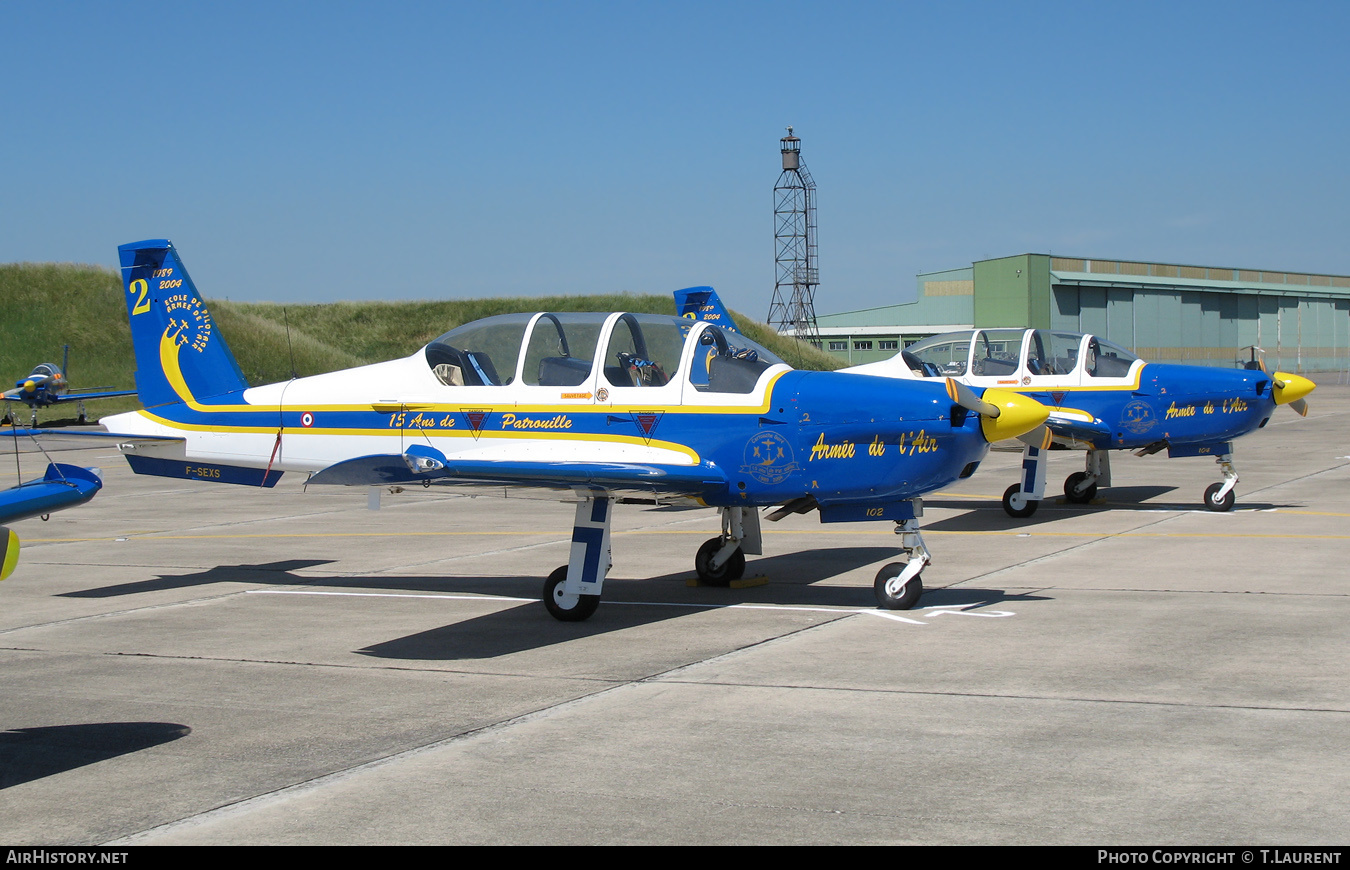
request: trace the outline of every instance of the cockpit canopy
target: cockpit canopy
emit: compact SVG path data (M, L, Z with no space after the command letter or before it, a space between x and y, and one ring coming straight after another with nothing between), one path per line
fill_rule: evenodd
M747 393L753 391L761 373L782 360L762 346L737 333L730 333L712 324L671 316L625 313L616 314L549 312L534 314L505 314L469 323L439 337L424 348L425 360L439 381L446 386L502 386L516 384L551 387L581 386L599 369L598 387L661 387L684 371L695 389L706 392Z
M938 335L913 344L903 351L903 358L915 375L921 377L954 377L971 376L1013 379L1052 376L1102 378L1123 378L1128 376L1138 357L1118 344L1094 335L1035 329L979 329Z

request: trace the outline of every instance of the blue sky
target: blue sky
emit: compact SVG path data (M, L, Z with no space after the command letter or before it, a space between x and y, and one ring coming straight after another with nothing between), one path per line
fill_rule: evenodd
M779 173L778 138L793 124L819 190L820 314L910 299L916 273L1025 252L1350 274L1350 79L1344 54L1350 3L874 3L724 2L272 3L16 2L0 2L0 166L0 261L68 261L115 265L117 244L144 238L172 238L204 295L253 300L413 299L626 291L663 293L692 284L714 284L731 306L764 319L773 287L772 189Z

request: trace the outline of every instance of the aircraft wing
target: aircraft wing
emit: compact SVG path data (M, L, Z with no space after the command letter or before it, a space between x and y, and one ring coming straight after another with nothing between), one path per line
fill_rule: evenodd
M1111 435L1111 429L1101 420L1079 411L1065 411L1056 409L1051 411L1045 425L1051 430L1055 437L1063 440L1088 443L1098 447L1109 447Z
M631 463L497 461L444 459L411 451L407 454L370 455L340 462L313 475L308 482L314 484L361 485L484 483L566 490L582 487L614 491L698 497L724 491L729 483L725 473L715 465L704 463L694 466L677 466Z
M84 401L88 400L118 397L132 395L136 395L136 390L127 390L105 391L92 390L87 392L71 390L64 394L56 397L56 402Z

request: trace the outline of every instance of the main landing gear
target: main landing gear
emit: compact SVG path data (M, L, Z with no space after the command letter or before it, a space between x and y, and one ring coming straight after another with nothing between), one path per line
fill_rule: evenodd
M1039 505L1039 499L1031 499L1028 494L1023 492L1020 484L1012 484L1004 493L1002 499L1002 507L1008 515L1015 518L1027 518L1034 514Z
M709 586L726 587L744 575L747 553L757 555L762 554L762 541L758 514L753 507L726 507L718 509L722 520L722 534L718 537L709 539L700 546L695 558L695 569L700 581Z
M604 579L612 566L610 539L613 499L596 495L583 495L576 508L569 563L554 570L543 585L542 599L549 614L560 621L573 622L584 621L594 614L600 601ZM723 530L722 535L705 542L700 548L695 560L695 566L701 580L711 586L726 586L743 575L745 567L745 553L762 554L762 541L758 514L753 507L720 508Z
M1017 518L1025 518L1034 514L1044 494L1045 478L1045 455L1039 448L1028 446L1024 450L1022 480L1008 488L1003 495L1002 506L1008 515ZM1224 512L1231 510L1235 503L1234 487L1239 481L1229 443L1220 444L1171 446L1168 454L1174 458L1182 456L1214 455L1211 451L1218 449L1225 450L1215 458L1223 474L1223 480L1208 487L1204 494L1204 506L1211 511ZM1076 504L1088 504L1096 497L1098 489L1111 486L1109 451L1089 448L1086 455L1085 470L1068 475L1064 483L1064 494L1067 501ZM1161 450L1165 444L1161 443L1136 454L1145 455Z
M879 570L874 582L874 591L880 608L890 610L909 610L917 604L923 592L921 572L931 561L931 557L922 539L917 518L913 518L897 522L894 532L902 538L901 548L907 555L906 561L888 563Z
M1045 449L1028 444L1024 447L1021 480L1007 489L1003 495L1002 502L1003 508L1008 515L1015 518L1027 518L1035 513L1044 495L1046 464Z
M549 614L563 622L581 622L594 614L600 602L604 579L612 566L610 539L613 498L588 494L576 506L569 563L554 570L543 584L542 599ZM700 579L710 586L726 586L744 574L746 553L762 554L762 540L758 515L754 507L721 508L723 534L702 544L694 562ZM902 537L901 548L907 559L882 566L873 584L879 606L885 609L910 609L918 603L923 591L920 573L932 561L919 530L918 516L922 513L921 501L916 498L896 521L895 533Z
M610 525L612 516L613 498L585 497L577 504L569 563L553 571L544 583L542 596L546 609L556 619L567 622L581 622L593 615L599 604L604 579L612 565L610 550Z
M1072 473L1064 482L1064 495L1069 502L1077 504L1088 504L1095 498L1099 486L1110 487L1109 451L1104 450L1088 449L1085 461L1085 471Z
M1003 495L1002 506L1008 515L1015 518L1026 518L1034 514L1044 496L1046 469L1045 450L1028 445L1024 449L1022 480L1008 488ZM1090 448L1087 452L1084 471L1073 473L1066 478L1063 490L1067 501L1077 504L1088 504L1096 497L1099 487L1110 487L1109 451Z

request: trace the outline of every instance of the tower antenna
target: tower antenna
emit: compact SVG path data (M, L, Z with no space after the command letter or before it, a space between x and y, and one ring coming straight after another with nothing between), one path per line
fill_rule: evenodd
M821 346L814 306L814 295L818 283L816 225L815 184L800 154L801 142L788 125L787 135L780 140L782 170L774 190L775 215L776 283L768 315L768 324L781 333L789 333L816 346Z

